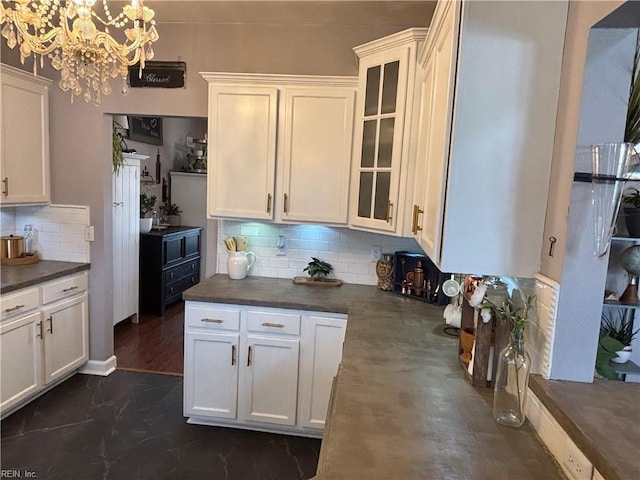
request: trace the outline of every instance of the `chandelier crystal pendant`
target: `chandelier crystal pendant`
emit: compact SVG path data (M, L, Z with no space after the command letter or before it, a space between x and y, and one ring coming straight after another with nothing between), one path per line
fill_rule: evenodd
M94 7L96 0L22 0L4 1L0 5L0 33L11 49L19 46L21 63L33 55L34 59L33 70L37 75L37 55L40 55L40 68L44 67L43 60L46 55L55 69L61 72L59 86L63 91L71 91L71 102L75 96L83 95L85 102L93 100L96 105L100 105L102 95L109 95L112 91L109 80L118 76L122 76L121 93L125 96L128 92L127 77L128 67L140 63L139 76L145 65L145 60L150 60L155 56L151 44L160 38L156 29L153 10L143 5L143 0L133 0L124 6L119 14L114 17L109 9L107 0L102 0L102 12L98 13ZM118 42L110 33L110 28L116 31L121 30L122 41Z

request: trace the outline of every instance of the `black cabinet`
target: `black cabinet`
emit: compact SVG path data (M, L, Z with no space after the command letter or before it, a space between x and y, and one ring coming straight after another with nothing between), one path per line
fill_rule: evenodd
M141 235L140 242L140 311L145 312L151 312L160 316L164 314L167 305L181 299L183 291L198 283L200 276L201 227L171 227L165 230L152 231Z

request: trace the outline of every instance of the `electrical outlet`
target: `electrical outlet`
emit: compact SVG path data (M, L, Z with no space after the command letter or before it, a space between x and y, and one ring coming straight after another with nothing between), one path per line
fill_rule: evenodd
M85 226L84 231L84 240L90 242L94 242L95 238L94 226Z
M576 480L590 480L592 477L592 466L583 454L572 445L567 445L567 451L563 463L565 470L569 475L572 478Z
M372 262L376 262L381 259L382 253L382 247L378 246L372 246L370 250L370 261Z

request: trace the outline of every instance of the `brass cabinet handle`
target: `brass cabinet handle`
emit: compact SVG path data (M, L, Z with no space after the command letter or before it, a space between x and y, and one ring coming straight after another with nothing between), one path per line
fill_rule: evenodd
M68 291L72 291L79 288L78 287L78 286L74 286L61 290L65 293L70 292Z
M387 221L389 224L392 220L393 202L389 201L388 204L387 217Z
M9 313L20 309L25 307L25 305L17 305L15 306L10 308L6 308L5 311L7 313Z
M223 320L219 319L207 318L202 318L201 321L207 323L215 323L219 324L223 323Z
M8 197L9 193L9 181L8 177L5 177L2 181L4 184L4 188L2 192L2 194L6 197Z
M50 323L50 329L46 331L48 332L52 334L53 334L53 317L51 316L44 321L49 321Z
M425 212L421 209L420 209L418 205L414 205L413 208L412 230L412 233L415 235L420 231L422 230L422 227L418 225L418 218L420 214Z
M267 200L267 213L270 213L271 211L271 203L272 197L271 193L268 193Z
M287 193L284 193L284 203L283 207L284 213L287 213L288 209L288 197Z
M236 346L234 345L232 345L232 354L231 365L234 366L236 362Z
M37 327L39 330L39 334L36 334L36 337L39 338L43 338L42 321L41 321L37 323Z
M252 354L252 349L250 345L248 348L248 357L247 366L251 366Z
M280 328L284 328L284 326L286 325L273 323L265 322L261 325L265 327Z

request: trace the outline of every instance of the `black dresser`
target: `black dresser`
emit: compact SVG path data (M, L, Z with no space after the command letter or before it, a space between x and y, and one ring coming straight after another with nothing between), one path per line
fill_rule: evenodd
M154 230L140 236L140 311L145 312L152 312L159 316L164 315L166 306L180 299L183 291L198 283L200 278L201 227L170 227L164 230Z

